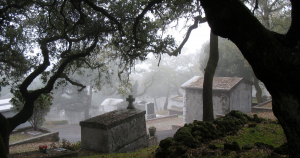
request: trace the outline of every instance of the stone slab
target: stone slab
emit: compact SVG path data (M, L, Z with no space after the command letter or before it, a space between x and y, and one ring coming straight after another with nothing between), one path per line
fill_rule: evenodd
M146 119L148 119L146 120L156 118L156 114L149 114L151 115L146 115Z
M123 152L128 152L134 150L138 147L146 147L148 144L146 137L147 136L145 118L145 113L147 112L137 109L119 109L102 115L85 120L80 122L81 130L81 136L82 148L88 150L92 150L104 153Z
M179 109L171 108L172 109L168 109L169 115L174 115L175 114L179 115L183 115L183 109Z
M148 145L149 147L153 146L158 145L158 140L157 135L153 136L149 136L148 134L149 138Z

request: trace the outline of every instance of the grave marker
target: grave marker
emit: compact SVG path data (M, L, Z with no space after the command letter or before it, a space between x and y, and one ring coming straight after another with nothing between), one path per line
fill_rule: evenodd
M156 118L156 116L154 108L154 103L147 103L146 106L146 119L151 119Z
M135 99L131 96L125 100L130 102L127 109L119 109L85 120L80 122L81 130L81 136L82 148L84 149L97 151L103 153L118 153L134 151L141 148L148 147L148 138L146 129L145 112L144 110L134 109L133 102Z
M134 100L135 102L135 97L134 99L132 95L129 95L129 98L125 98L127 99L125 100L129 102L127 109L135 109L135 107L133 105Z
M154 114L155 113L154 108L154 103L147 103L146 106L146 113L147 115Z

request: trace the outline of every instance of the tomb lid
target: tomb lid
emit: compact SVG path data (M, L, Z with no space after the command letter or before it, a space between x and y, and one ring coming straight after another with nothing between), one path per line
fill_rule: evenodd
M4 99L0 100L0 112L10 111L12 106L9 102L11 99L11 98L7 99Z
M183 96L174 96L176 97L172 97L171 100L178 101L179 102L183 102Z
M80 126L85 127L98 128L103 129L107 129L111 128L128 121L138 117L140 117L144 118L146 111L137 109L118 109L107 113L101 114L103 115L96 116L80 122Z
M247 80L243 78L233 77L214 77L213 80L213 90L222 90L229 91L239 83L242 82L244 82L251 85L253 84L252 82ZM182 83L181 88L186 89L186 88L199 89L203 89L203 85L204 77L196 76L195 76L189 80L183 84Z

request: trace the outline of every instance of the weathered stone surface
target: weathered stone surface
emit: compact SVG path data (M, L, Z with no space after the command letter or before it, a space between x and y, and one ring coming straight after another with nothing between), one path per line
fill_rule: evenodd
M157 135L153 136L151 136L147 135L149 136L148 147L149 147L153 146L158 145L158 140Z
M244 79L240 78L219 77L215 77L214 79L212 99L213 100L214 118L217 118L217 115L223 115L233 110L238 110L244 112L242 113L247 113L251 112L251 91L252 93L251 83ZM191 123L195 120L202 120L203 114L203 78L199 77L200 76L195 76L181 86L184 90L183 113L184 123Z
M152 119L156 118L156 114L149 114L151 115L146 115L146 119L149 120L147 119Z
M224 146L224 150L238 151L241 150L237 142L232 142L234 143L225 143Z
M80 122L81 130L81 139L83 149L93 150L105 153L120 152L127 152L135 150L139 148L146 147L148 146L148 139L146 130L145 115L145 111L137 109L120 109Z

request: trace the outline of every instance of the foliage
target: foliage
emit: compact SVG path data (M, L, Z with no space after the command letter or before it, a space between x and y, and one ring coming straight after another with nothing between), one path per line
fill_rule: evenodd
M159 147L156 151L156 157L167 157L169 156L180 157L189 155L190 157L205 156L212 154L217 157L228 157L240 155L243 155L251 157L257 154L261 156L261 153L257 153L258 150L268 148L266 156L270 155L273 149L282 145L286 140L282 127L277 122L270 120L266 120L262 118L249 116L239 111L232 111L224 117L218 118L212 121L214 122L196 121L190 124L186 124L175 133L174 137L170 137L165 139L160 142ZM252 149L236 152L230 152L227 156L224 148L224 144L234 144L235 141L241 149L247 144ZM247 125L251 124L264 120L259 123L258 122L256 127L248 127Z
M30 123L34 130L37 130L37 127L42 126L45 120L45 117L50 110L50 106L52 105L52 101L53 97L49 94L43 94L39 96L39 97L34 103L33 115L28 119L29 124ZM25 100L24 99L20 93L15 93L14 97L12 98L10 102L11 102L13 106L12 109L19 111L23 109Z

